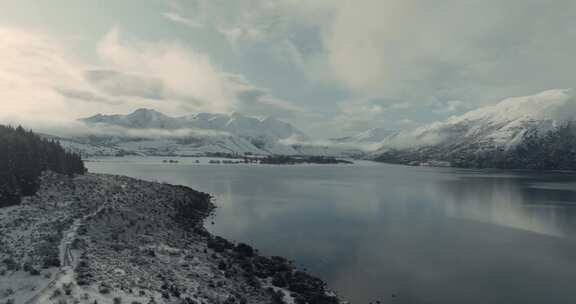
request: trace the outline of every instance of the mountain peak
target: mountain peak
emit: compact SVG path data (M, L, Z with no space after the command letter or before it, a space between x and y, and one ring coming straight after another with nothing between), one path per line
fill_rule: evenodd
M412 164L441 165L451 164L455 166L480 168L535 169L573 170L573 153L576 116L576 100L573 89L560 89L558 90L549 90L533 95L508 98L496 104L480 108L461 115L452 117L444 121L430 124L408 132L404 132L389 141L384 143L376 154L378 160Z
M93 124L103 124L120 126L128 128L147 129L200 129L220 131L226 132L246 138L257 138L284 139L296 135L303 138L306 137L303 133L288 123L271 117L262 120L254 117L244 115L238 112L234 112L229 115L213 113L198 113L190 115L178 117L172 117L164 114L153 109L141 108L127 115L104 115L100 114L79 120L83 122Z
M511 147L522 141L525 135L531 132L542 134L576 120L576 98L572 89L555 89L545 91L532 95L507 98L495 104L476 109L459 116L454 116L442 121L423 126L414 130L401 132L398 136L384 146L383 149L403 147L415 147L439 145L456 145L461 144L460 148L465 147Z
M137 109L129 115L160 115L164 116L166 115L162 113L153 109L145 108L140 108L138 109Z
M261 119L261 120L262 123L277 122L281 121L276 118L277 117L272 116L268 116Z
M230 118L235 119L242 118L246 118L246 116L241 113L237 111L235 111L230 114Z

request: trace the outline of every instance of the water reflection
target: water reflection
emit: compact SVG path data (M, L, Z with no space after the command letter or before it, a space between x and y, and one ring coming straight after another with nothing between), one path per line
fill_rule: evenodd
M323 278L344 297L358 304L381 299L385 303L576 303L576 292L573 286L576 279L576 177L570 174L542 174L472 171L379 165L270 167L260 166L196 166L183 160L178 166L139 162L121 164L91 163L90 169L100 172L127 174L141 178L186 184L200 190L216 194L217 211L216 225L209 227L213 232L235 240L253 243L266 253L288 256Z
M554 173L536 176L526 174L518 176L495 176L489 177L464 175L451 180L438 182L439 197L446 198L445 203L449 215L486 222L553 236L573 236L576 229L576 176ZM558 188L546 187L546 180L557 186L561 185L565 188Z

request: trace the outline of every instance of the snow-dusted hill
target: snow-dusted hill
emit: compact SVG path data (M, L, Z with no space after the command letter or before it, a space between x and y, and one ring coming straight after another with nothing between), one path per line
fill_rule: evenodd
M375 154L376 159L386 161L421 164L439 162L452 165L482 167L487 166L506 167L511 163L515 163L514 167L528 167L528 164L517 164L517 158L524 155L517 155L528 143L535 145L534 149L540 151L545 148L538 146L559 132L566 132L576 118L576 98L573 90L550 90L531 96L508 98L495 105L485 107L457 116L410 131L402 132L397 135L382 142L381 147ZM568 139L558 139L555 144L565 144Z

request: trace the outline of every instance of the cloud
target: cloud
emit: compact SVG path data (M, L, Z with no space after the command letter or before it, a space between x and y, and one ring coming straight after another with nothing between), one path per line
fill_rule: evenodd
M362 99L360 100L355 100L351 102L343 103L339 105L340 111L342 115L359 119L371 120L381 116L386 110L386 109L383 105L377 104L369 100Z
M73 121L80 117L102 112L111 113L124 113L140 107L153 108L167 113L212 112L226 112L239 111L249 114L284 116L302 110L289 102L275 97L268 90L253 85L241 75L226 73L212 63L208 56L175 42L153 42L124 38L119 29L114 28L98 42L97 54L101 62L96 65L84 61L75 56L73 40L27 29L9 28L0 28L0 122L20 123L30 127L44 127Z
M120 100L107 98L90 91L85 91L69 88L56 88L56 91L66 98L73 100L77 100L85 102L91 102L104 104L115 105L119 105L125 102Z
M495 102L503 98L558 87L573 87L576 79L573 55L576 51L576 20L573 15L576 5L572 0L543 1L535 0L442 0L436 1L418 0L169 0L134 11L138 18L121 15L96 17L90 28L71 31L82 37L83 43L75 42L63 35L57 36L36 30L0 28L0 96L4 102L1 116L45 116L60 119L101 112L126 112L136 107L155 108L167 113L204 111L219 112L241 111L249 114L300 117L311 109L322 119L340 119L317 129L319 134L394 123L401 118L424 122L463 111L468 107ZM70 16L38 5L38 12L60 22L44 22L52 33L66 33L65 25L74 24L79 15ZM98 44L97 54L86 54L86 50L114 18L127 32L113 28ZM319 124L318 119L298 119L306 130ZM239 74L245 84L238 86L227 74ZM24 23L31 17L22 12L23 16L13 18ZM113 1L104 1L101 5L107 9L114 7ZM77 57L76 43L81 44L82 60ZM94 80L93 72L106 74ZM395 101L385 103L373 102L379 99ZM6 106L7 100L21 100ZM170 22L183 26L176 29Z
M182 24L189 27L194 28L200 28L204 26L204 24L197 20L193 20L193 19L182 16L179 14L175 12L166 12L162 15L166 18L176 23Z
M334 128L342 129L347 132L360 132L368 129L384 127L394 128L408 126L412 124L398 124L398 115L403 113L413 108L414 104L392 100L372 99L356 99L349 101L338 104L338 113L334 118L332 123Z
M347 142L339 142L332 140L322 140L324 139L316 140L304 139L296 137L291 137L284 139L280 140L279 143L284 145L291 146L297 145L298 146L317 148L329 148L335 151L340 151L344 154L349 153L353 153L358 151L362 151L366 152L373 151L379 148L381 144L375 143L365 143L355 142L351 143Z
M107 66L115 70L121 71L126 75L133 75L132 78L121 77L115 80L139 83L149 87L151 83L143 83L139 80L155 78L157 83L162 86L161 98L168 100L195 99L194 108L203 111L225 112L233 110L234 100L233 94L225 89L226 83L220 72L210 60L207 55L196 52L177 43L157 42L153 43L139 40L122 39L120 30L114 27L100 42L98 46L98 53Z
M203 9L210 24L221 29L229 39L261 46L263 41L282 48L280 59L293 61L295 65L304 69L303 76L325 81L349 90L353 98L393 97L410 102L428 103L431 97L443 100L459 100L468 104L492 102L505 97L557 87L572 87L574 82L572 57L576 49L576 32L569 30L576 25L572 12L576 9L576 1L562 0L545 3L535 0L473 0L469 1L453 0L433 1L421 0L238 0L233 2L203 0Z
M113 96L130 97L137 97L160 100L164 98L164 85L161 79L148 76L127 74L120 71L101 69L97 69L95 70L88 70L84 72L85 79L95 87L101 91Z
M275 97L266 89L257 87L249 83L245 78L240 75L234 74L226 74L225 77L228 81L228 86L230 90L236 92L237 103L237 107L254 115L283 117L291 117L295 115L302 115L305 113L305 109L289 102Z
M82 70L87 66L70 53L64 43L43 32L18 29L14 28L0 28L0 120L20 123L24 122L33 124L38 121L57 121L69 119L86 111L96 110L107 99L99 96L83 79Z
M230 27L226 27L222 26L217 29L232 45L236 45L240 41L250 40L251 41L256 41L264 39L264 34L258 29L253 27L249 27L244 25L245 26Z
M103 111L110 112L126 112L138 107L149 107L155 104L162 109L174 109L181 105L181 101L168 100L164 103L158 104L147 91L156 82L127 73L104 73L102 69L81 60L75 56L73 40L65 37L57 38L50 34L36 30L1 27L0 32L0 121L5 123L20 124L36 128L52 124L60 124L73 121L77 118ZM112 75L122 79L116 81L116 86L111 82L103 83L104 80L109 80Z
M87 77L100 88L113 95L132 96L154 99L183 101L183 108L197 111L218 112L239 111L255 115L266 115L285 116L302 109L293 105L289 102L275 97L269 92L250 83L246 78L241 75L224 72L211 62L208 56L194 51L176 43L151 43L142 41L122 39L119 29L112 29L99 44L98 52L110 67L123 72L109 71L92 71Z
M228 132L215 130L191 128L167 129L138 129L112 125L102 124L88 124L75 120L76 121L58 122L49 122L41 121L36 124L36 127L49 134L66 138L84 138L88 136L120 137L138 139L175 139L195 137L195 138L228 137L235 136Z
M433 112L439 114L452 114L461 113L467 110L470 110L470 107L460 100L448 100L446 101L440 101L433 103L430 105L432 109Z
M420 126L421 126L421 124L413 120L409 119L401 119L395 122L394 123L402 130L409 130L414 129Z

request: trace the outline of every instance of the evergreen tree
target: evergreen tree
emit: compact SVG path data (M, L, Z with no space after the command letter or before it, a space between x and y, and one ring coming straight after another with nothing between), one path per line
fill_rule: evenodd
M87 172L83 162L79 155L65 151L58 142L44 139L30 131L28 131L21 127L14 128L0 125L0 207L18 204L21 200L22 196L34 195L38 189L41 175L43 171L50 170L57 173L69 175L80 174Z

